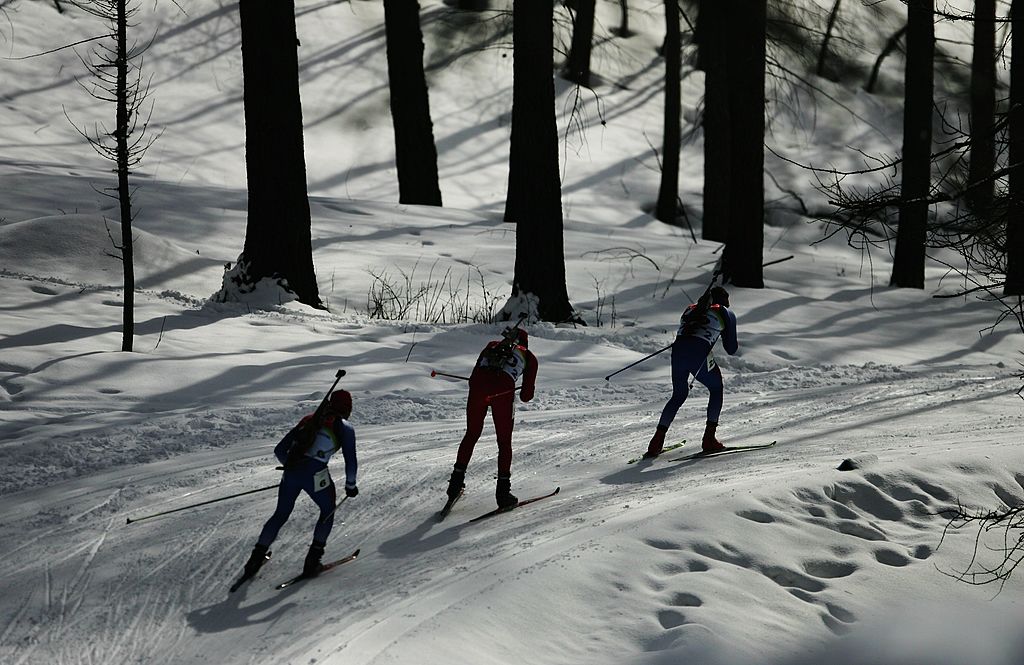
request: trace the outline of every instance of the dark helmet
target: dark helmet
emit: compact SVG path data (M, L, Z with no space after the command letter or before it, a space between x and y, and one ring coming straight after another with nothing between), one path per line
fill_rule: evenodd
M712 303L721 305L729 308L729 294L727 290L721 286L713 286L710 291Z
M344 414L351 413L352 407L352 395L347 391L340 389L333 392L329 399L329 405L332 410Z

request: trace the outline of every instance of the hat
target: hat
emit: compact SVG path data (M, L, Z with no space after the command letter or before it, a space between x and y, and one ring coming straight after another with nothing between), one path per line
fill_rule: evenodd
M352 399L351 394L347 391L339 389L333 392L329 399L329 404L330 408L340 413L351 413L352 407Z
M714 286L710 291L712 302L727 307L729 306L729 293L723 286Z
M528 347L528 341L529 337L527 331L521 328L517 330L517 340L518 344L524 347Z

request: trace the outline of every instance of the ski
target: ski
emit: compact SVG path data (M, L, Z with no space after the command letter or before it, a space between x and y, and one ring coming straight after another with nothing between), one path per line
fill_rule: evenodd
M742 446L728 446L722 449L712 452L707 453L702 451L670 460L672 462L678 462L697 459L713 457L742 452L769 448L777 444L776 440L766 444Z
M454 506L463 495L465 490L463 488L456 497L449 498L445 505L437 515L437 521L440 522L446 518Z
M321 576L328 571L343 564L353 561L358 557L360 550L357 548L354 552L340 559L323 564L323 565L318 575L312 577L302 574L299 575L274 587L279 590L283 589L303 580Z
M492 511L474 518L469 521L472 522L476 522L482 520L504 513L509 512L515 509L532 503L544 499L552 497L558 494L560 490L560 487L556 487L554 491L548 494L519 501L516 505L505 508L498 508Z
M667 446L663 448L662 452L657 455L647 455L646 453L639 457L636 457L628 460L627 464L633 464L641 460L648 459L654 459L661 455L663 455L668 452L680 448L685 444L686 440L685 439L677 443Z

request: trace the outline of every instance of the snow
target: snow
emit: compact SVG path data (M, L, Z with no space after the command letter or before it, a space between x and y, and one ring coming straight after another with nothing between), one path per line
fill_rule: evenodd
M631 40L608 40L595 54L598 94L582 93L581 126L570 122L574 90L558 81L568 290L587 327L530 325L531 348L541 361L536 399L518 406L512 489L523 498L562 488L558 496L483 523L467 521L493 508L494 430L487 424L467 476L468 493L442 525L434 521L464 426L465 383L429 373L468 374L479 349L500 333L501 324L451 322L452 312L493 312L508 300L515 255L514 229L502 223L511 97L510 38L501 19L469 28L441 2L422 2L444 209L398 205L379 3L298 2L303 105L316 269L327 311L311 310L272 287L235 302L213 302L244 241L246 203L238 22L236 5L199 1L142 6L140 34L158 34L144 64L153 75L153 127L164 131L136 173L136 352L121 354L121 273L110 238L120 238L108 171L61 114L90 125L108 113L74 83L83 66L70 50L6 63L0 170L0 477L0 661L7 663L677 663L906 663L1016 665L1024 657L1022 581L974 587L953 579L975 553L973 530L944 531L950 506L991 509L1024 501L1024 449L1020 447L1019 329L996 321L994 305L971 298L934 299L963 285L931 263L925 291L887 289L891 257L881 250L866 258L811 220L827 208L805 172L771 157L768 166L783 187L801 192L812 217L771 185L765 261L794 257L765 269L766 289L731 289L741 344L737 357L718 352L727 385L719 437L736 445L779 441L774 448L708 460L625 463L644 450L670 388L667 352L605 381L603 377L671 342L681 309L701 292L720 249L645 214L656 194L661 121L658 2L633 7ZM362 551L358 561L279 593L272 586L298 572L315 518L313 503L302 497L260 578L233 595L228 592L273 505L273 490L128 525L125 520L277 484L272 446L319 401L339 368L354 398L362 493L340 508L327 557ZM870 151L898 151L899 99L820 81L827 94L777 112L772 148L820 164L856 163L846 145ZM79 12L58 15L50 3L19 3L4 34L10 58L95 35L98 26ZM399 283L433 283L444 298L396 321L368 317L368 300L377 274ZM700 235L701 150L699 135L684 146L680 192ZM693 452L703 431L705 392L697 385L668 434ZM703 83L696 73L684 80L684 109L694 118ZM872 29L884 41L902 5L891 3ZM603 30L618 24L616 3L600 3ZM887 61L887 77L899 81L898 59Z

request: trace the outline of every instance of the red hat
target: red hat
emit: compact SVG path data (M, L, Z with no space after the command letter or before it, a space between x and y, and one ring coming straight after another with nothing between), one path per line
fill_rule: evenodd
M329 400L329 406L334 410L341 413L351 413L352 407L352 399L351 394L347 391L339 389L332 393Z
M528 342L529 338L526 330L521 328L517 330L517 340L518 344L524 347L528 347Z

